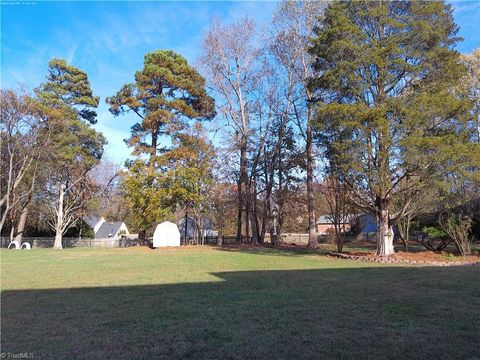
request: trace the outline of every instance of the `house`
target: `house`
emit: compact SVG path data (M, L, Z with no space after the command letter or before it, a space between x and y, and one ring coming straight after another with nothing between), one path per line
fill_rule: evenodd
M85 223L91 227L93 230L96 234L102 224L105 223L105 219L103 217L92 215L88 216L83 219Z
M119 238L123 235L130 235L125 223L120 221L114 222L107 222L103 217L95 216L90 216L83 219L93 230L95 234L95 239L107 239L112 238L114 239Z
M365 213L358 215L350 214L346 216L341 224L343 226L345 226L345 231L349 231L352 226L352 221L358 221L361 229L360 234L372 234L376 233L377 229L377 224L375 216L369 213ZM323 215L318 218L316 225L316 232L320 235L324 235L334 232L334 226L332 216L327 215Z
M317 220L315 225L316 231L319 235L324 235L334 233L334 225L333 221L332 216L326 215L321 215ZM344 226L345 231L349 231L350 227L350 216L345 216L342 220L341 224L342 228Z
M364 213L358 217L359 221L361 225L361 233L364 234L371 234L376 233L377 229L377 222L376 217L372 214L368 213Z
M104 222L95 234L95 238L98 239L119 238L123 235L129 235L129 232L124 222L119 221L117 222Z
M195 231L201 230L203 235L207 237L213 237L218 235L218 232L212 229L213 225L211 219L207 218L202 219L203 225L202 223L198 224L201 229L198 229L196 221L193 217L187 216L185 222L185 217L180 218L177 224L182 240L185 236L185 230L187 234L187 238L195 238ZM184 228L186 223L186 229Z

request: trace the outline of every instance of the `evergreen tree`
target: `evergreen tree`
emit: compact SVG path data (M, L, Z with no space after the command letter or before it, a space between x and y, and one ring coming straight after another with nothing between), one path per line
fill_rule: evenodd
M62 235L79 220L76 211L80 209L90 196L88 188L85 184L87 172L93 168L100 161L106 141L103 135L95 131L90 125L96 123L96 113L93 109L98 106L99 98L93 96L89 81L86 73L68 64L63 59L52 59L49 63L47 81L35 90L40 108L48 124L46 134L51 140L51 147L45 168L46 186L51 194L48 204L53 210L54 218L51 222L51 226L56 232L54 248L62 248Z
M377 255L386 256L394 253L392 228L407 211L410 201L408 197L396 213L391 210L392 200L403 191L411 191L429 178L454 171L460 175L480 162L480 149L471 140L471 102L456 96L452 90L457 86L465 70L454 47L460 39L456 36L458 28L453 19L451 6L441 2L416 2L396 1L382 2L351 1L329 3L322 25L317 28L311 51L316 58L314 65L319 74L311 83L318 97L317 122L320 137L332 161L339 167L342 177L352 190L352 199L358 207L376 215L378 224L377 241Z
M151 194L159 183L158 175L160 169L158 165L159 156L167 150L161 140L161 135L172 135L180 131L187 125L189 119L210 119L215 115L213 98L207 95L205 88L205 80L198 72L187 63L186 59L170 50L158 50L145 55L143 70L135 73L135 83L124 85L115 96L107 98L107 102L110 106L110 111L116 116L129 112L135 113L141 120L132 127L131 136L126 143L133 148L133 153L137 158L131 165L132 176L143 174L140 178L127 180L127 196L132 202L133 209L143 220L138 219L137 223L142 226L140 233L142 238L154 223L163 219L165 212L159 210L162 206L159 196Z

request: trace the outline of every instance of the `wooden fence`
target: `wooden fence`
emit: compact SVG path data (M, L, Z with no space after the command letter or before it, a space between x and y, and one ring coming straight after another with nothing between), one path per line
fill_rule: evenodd
M61 244L65 248L82 247L105 248L127 247L140 245L138 239L134 238L124 238L114 239L110 238L104 239L92 239L64 237ZM308 244L308 233L283 233L281 236L281 243L286 244L293 244L301 246ZM24 237L22 242L27 242L31 244L32 248L52 248L54 243L54 237ZM360 241L375 242L375 234L363 234L356 237L347 237L345 242L356 241ZM202 239L187 238L186 242L182 237L180 245L195 245L202 244ZM218 242L218 236L211 236L203 238L203 244L208 245L216 245ZM236 236L223 236L223 244L228 245L237 243ZM317 240L321 243L332 242L331 236L327 235L319 235ZM0 237L0 247L6 248L10 243L10 237ZM270 244L270 235L266 234L264 242ZM246 243L251 242L251 237L247 240L246 238L242 241Z

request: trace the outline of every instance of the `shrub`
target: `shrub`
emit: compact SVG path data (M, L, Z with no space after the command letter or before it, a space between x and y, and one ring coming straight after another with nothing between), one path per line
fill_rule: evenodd
M447 234L447 233L441 229L433 226L428 226L430 227L424 227L422 230L429 238L434 239L444 239L449 236Z
M439 222L442 228L455 243L458 250L463 257L471 253L471 244L473 239L470 235L470 231L473 225L473 221L471 217L458 214L451 213L447 213L440 216Z
M432 226L422 228L422 232L426 234L426 237L418 238L418 237L414 240L424 246L427 250L436 251L441 251L445 249L452 241L448 236L446 232L439 228Z

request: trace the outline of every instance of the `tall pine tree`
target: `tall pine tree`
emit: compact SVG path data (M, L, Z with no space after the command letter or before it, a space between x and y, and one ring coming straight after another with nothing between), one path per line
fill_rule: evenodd
M92 169L101 159L106 140L102 134L95 131L90 125L96 123L96 113L94 109L98 106L99 98L93 95L87 74L83 71L69 64L64 59L52 59L49 63L47 81L35 90L40 108L48 124L48 133L44 135L50 137L51 148L45 169L49 168L47 186L52 192L51 205L54 215L51 225L56 234L54 248L62 248L62 235L79 220L76 211L80 209L90 195L87 188L81 185L88 171Z
M131 164L132 171L131 176L137 176L134 174L145 173L142 178L128 180L127 174L127 196L132 202L133 210L139 217L136 222L140 227L141 236L156 222L161 220L166 213L158 210L162 207L157 191L155 197L151 193L153 188L159 186L159 156L167 150L161 140L162 135L172 135L181 130L187 125L189 119L203 120L212 118L215 114L214 100L206 92L204 78L192 67L188 63L184 57L169 50L158 50L145 55L143 70L135 72L135 83L124 85L115 96L110 97L106 100L110 107L110 111L116 116L132 111L139 118L139 122L132 127L131 136L127 144L133 148L133 153L137 158Z

